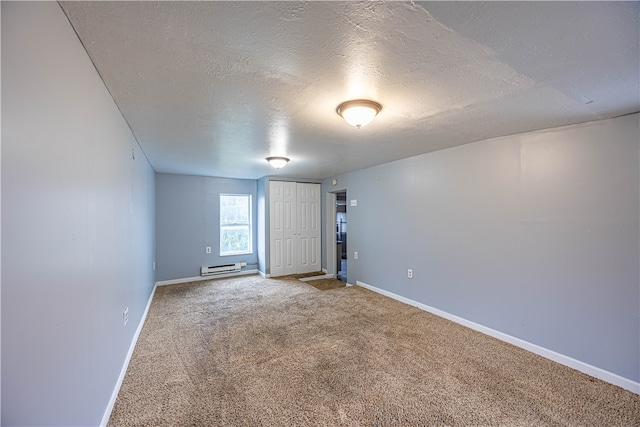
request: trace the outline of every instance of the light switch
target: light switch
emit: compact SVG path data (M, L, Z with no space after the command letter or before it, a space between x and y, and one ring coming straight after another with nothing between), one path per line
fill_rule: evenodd
M354 199L350 200L350 206L354 207L357 206L357 199Z

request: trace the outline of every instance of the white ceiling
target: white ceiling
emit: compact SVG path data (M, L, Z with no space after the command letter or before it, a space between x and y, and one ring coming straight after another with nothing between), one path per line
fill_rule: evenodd
M272 174L319 179L377 164L492 137L624 115L640 111L639 84L639 2L433 2L61 2L63 8L156 172L164 172L253 179ZM346 124L334 111L339 103L356 97L379 101L384 108L372 124L359 130ZM284 154L292 161L281 171L272 170L264 158Z

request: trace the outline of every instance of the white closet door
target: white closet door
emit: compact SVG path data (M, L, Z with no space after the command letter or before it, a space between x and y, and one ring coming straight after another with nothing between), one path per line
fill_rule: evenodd
M313 184L297 183L297 241L299 245L297 252L299 257L297 269L297 273L304 273L317 271L321 270L320 250L321 246L320 235L321 237L320 216L320 184Z
M290 182L270 181L270 274L275 277L285 275L317 271L321 270L320 250L321 246L320 235L320 196L321 188L320 184L309 184Z
M284 200L283 198L284 190L282 182L271 181L270 184L270 274L273 276L279 276L284 275Z
M282 182L283 186L283 242L284 246L283 255L283 275L296 274L297 270L298 256L297 240L296 208L296 182Z

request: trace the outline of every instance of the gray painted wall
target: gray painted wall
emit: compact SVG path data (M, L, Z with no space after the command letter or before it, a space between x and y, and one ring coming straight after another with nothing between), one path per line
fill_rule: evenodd
M358 199L358 207L349 207L349 284L359 280L593 365L636 382L640 380L639 163L639 114L620 118L488 140L394 162L339 176L340 187L348 189L348 199ZM334 191L329 178L323 181L323 191ZM414 279L407 279L407 268L413 268ZM359 251L359 260L352 259L353 251Z
M261 273L266 274L268 264L266 263L268 248L266 237L267 233L267 209L265 187L265 178L262 178L257 181L257 197L258 201L257 206L258 221L257 222L257 243L258 269Z
M157 256L157 280L160 281L199 277L201 266L243 262L249 263L244 269L257 269L257 236L256 232L257 214L257 181L172 174L156 174ZM252 194L253 226L253 254L228 256L221 257L219 247L220 230L219 207L219 197L221 193ZM206 254L204 249L210 245L212 249L211 254Z
M57 2L2 2L2 201L2 425L97 425L103 416L154 285L154 172L139 147ZM123 309L129 306L129 324L123 327Z

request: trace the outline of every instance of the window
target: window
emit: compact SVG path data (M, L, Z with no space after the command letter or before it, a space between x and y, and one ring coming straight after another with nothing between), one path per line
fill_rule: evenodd
M252 240L251 195L243 194L220 194L220 256L252 253Z

